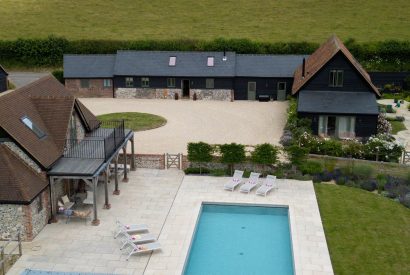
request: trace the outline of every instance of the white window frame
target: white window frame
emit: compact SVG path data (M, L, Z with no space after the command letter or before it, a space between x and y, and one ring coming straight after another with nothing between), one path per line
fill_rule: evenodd
M145 88L149 87L149 77L141 77L141 87Z
M126 88L130 88L134 87L134 81L133 77L125 77L125 84Z
M169 59L169 66L176 66L176 56L170 56Z
M214 67L214 57L212 56L208 56L207 59L207 66L210 67Z
M45 132L40 129L28 116L24 116L21 118L21 122L35 134L39 139L43 139L44 138L47 136Z
M336 137L341 139L354 138L356 137L355 130L356 121L356 117L354 116L334 116L336 117L335 134ZM318 135L322 137L328 137L327 127L328 125L328 117L330 116L324 115L320 116L319 115L318 130ZM346 119L346 127L349 128L344 130L346 131L342 131L341 127L343 122L343 119Z
M343 87L344 77L344 70L336 69L332 69L334 70L330 70L329 75L329 86L332 87Z
M103 86L104 88L108 88L112 87L112 80L110 79L104 79L103 82Z
M215 85L214 84L214 78L207 78L206 81L206 89L214 89Z
M167 87L170 88L175 88L176 86L176 79L174 78L167 78Z

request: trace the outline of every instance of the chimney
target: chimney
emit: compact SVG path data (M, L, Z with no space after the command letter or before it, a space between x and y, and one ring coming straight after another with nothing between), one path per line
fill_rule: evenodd
M305 58L303 58L302 69L302 78L306 77L305 76Z
M226 61L227 59L226 53L226 49L224 47L223 56L223 61Z

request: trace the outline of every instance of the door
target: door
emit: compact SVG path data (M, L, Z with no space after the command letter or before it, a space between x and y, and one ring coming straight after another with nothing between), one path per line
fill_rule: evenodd
M256 98L256 82L248 82L248 100L255 100Z
M285 101L286 99L286 82L278 82L277 87L277 100L280 101Z
M183 97L188 97L189 99L190 93L190 81L188 80L182 80L182 90L183 94L182 92Z

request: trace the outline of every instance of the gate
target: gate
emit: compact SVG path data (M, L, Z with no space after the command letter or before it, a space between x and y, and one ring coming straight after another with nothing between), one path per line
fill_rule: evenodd
M166 169L173 168L181 169L181 162L182 154L168 154L167 152L166 157Z
M5 275L7 271L11 266L9 266L13 256L18 256L19 258L22 254L21 232L21 227L20 230L19 228L15 237L4 241L5 242L0 242L0 275ZM16 249L18 249L18 254L15 254ZM6 248L9 248L9 251L6 252Z

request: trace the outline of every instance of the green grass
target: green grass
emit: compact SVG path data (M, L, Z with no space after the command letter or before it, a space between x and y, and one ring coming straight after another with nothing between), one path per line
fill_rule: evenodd
M98 116L97 118L102 121L107 121L114 120L125 119L125 127L134 131L142 131L157 128L162 126L166 124L167 120L163 117L151 114L134 112L126 112L124 113L114 113L102 115Z
M392 134L394 134L394 135L401 131L402 131L407 129L404 124L403 122L399 121L389 121L392 127Z
M70 39L175 39L179 38L196 39L212 39L217 37L234 38L248 38L260 41L299 41L322 42L334 32L343 39L354 38L359 41L377 41L389 39L410 40L410 0L374 0L370 1L364 0L327 1L319 0L229 0L225 1L215 0L194 1L190 0L153 0L149 1L123 0L107 0L103 1L91 0L44 0L40 1L28 0L1 0L0 5L0 39L30 38L45 37L51 34L64 36Z
M328 245L335 274L410 274L410 210L395 202L369 192L358 189L342 186L319 184L314 184Z

